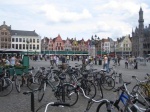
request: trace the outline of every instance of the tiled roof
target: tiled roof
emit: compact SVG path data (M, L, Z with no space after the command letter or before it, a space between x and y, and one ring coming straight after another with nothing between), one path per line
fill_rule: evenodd
M16 30L11 30L11 35L15 35L24 36L40 36L34 31L30 31Z

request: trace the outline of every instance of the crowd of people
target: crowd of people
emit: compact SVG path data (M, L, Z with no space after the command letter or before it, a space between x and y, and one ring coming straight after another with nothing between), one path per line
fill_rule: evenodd
M21 56L17 56L12 54L13 55L8 55L10 56L6 55L0 56L0 64L3 65L11 65L12 66L17 65L21 65L22 61Z

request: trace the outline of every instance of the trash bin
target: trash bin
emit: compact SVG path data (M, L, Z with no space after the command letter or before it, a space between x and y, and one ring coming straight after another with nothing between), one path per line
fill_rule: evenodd
M100 58L99 63L99 65L102 65L102 60Z

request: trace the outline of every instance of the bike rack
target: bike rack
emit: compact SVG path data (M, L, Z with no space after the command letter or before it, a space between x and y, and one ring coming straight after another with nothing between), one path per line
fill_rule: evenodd
M31 94L31 112L35 112L34 99L34 92L38 91L40 89L36 89L36 90L24 92L22 93L25 95Z

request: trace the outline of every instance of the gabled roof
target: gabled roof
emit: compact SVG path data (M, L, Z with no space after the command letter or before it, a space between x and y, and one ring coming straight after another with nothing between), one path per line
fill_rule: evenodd
M11 30L11 35L15 35L24 36L40 36L34 31L30 31L16 30Z

